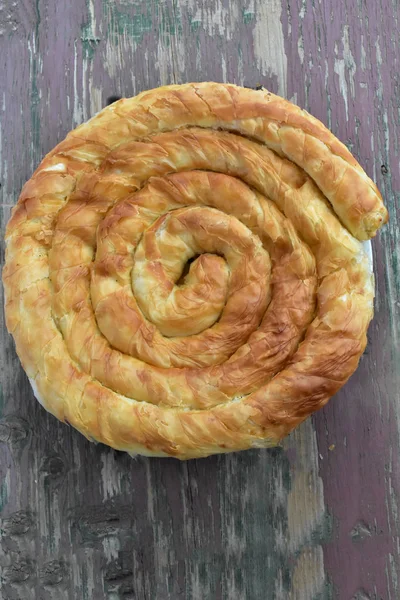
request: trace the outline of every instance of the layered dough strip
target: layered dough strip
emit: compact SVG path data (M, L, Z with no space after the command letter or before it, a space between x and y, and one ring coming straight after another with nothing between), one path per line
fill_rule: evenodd
M346 149L321 124L293 105L268 93L215 84L197 84L159 89L116 104L70 134L43 162L23 191L8 228L8 251L4 279L7 296L7 324L13 335L24 367L49 411L78 428L87 436L131 452L173 455L182 458L273 444L309 414L324 404L355 370L366 341L366 330L372 314L373 291L367 261L360 244L340 223L320 190L326 195L342 221L363 240L387 218L378 191ZM199 254L183 286L178 284L184 261ZM206 128L222 128L250 135L251 139ZM199 318L190 328L186 310ZM316 270L320 280L315 314ZM240 295L240 282L245 279L248 293ZM268 293L271 258L272 296ZM208 252L222 254L227 261Z

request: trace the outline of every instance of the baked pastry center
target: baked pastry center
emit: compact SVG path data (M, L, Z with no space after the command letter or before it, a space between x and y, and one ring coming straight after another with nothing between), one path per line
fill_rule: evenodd
M355 370L366 343L366 332L373 313L373 283L369 263L361 242L372 237L388 217L379 192L348 150L318 121L294 105L270 93L213 83L163 87L115 103L70 133L44 160L24 187L7 228L7 255L4 273L7 325L15 340L17 352L40 402L60 420L67 421L89 438L132 453L187 458L274 445L307 416L324 405Z

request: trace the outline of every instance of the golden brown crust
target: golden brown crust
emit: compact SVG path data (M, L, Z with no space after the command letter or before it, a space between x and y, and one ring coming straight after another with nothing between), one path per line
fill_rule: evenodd
M73 425L88 437L133 453L176 456L181 459L275 444L307 416L325 404L355 370L366 343L366 332L372 315L373 287L368 260L359 241L372 237L388 217L379 192L351 154L320 122L289 102L271 94L212 82L160 88L115 103L69 134L43 161L24 188L7 228L7 257L3 277L6 294L7 325L15 340L18 354L39 398L50 412ZM187 274L184 266L193 259Z

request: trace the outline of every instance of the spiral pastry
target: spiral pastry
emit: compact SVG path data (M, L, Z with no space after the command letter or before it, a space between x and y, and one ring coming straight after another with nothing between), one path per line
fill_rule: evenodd
M351 154L319 121L289 102L271 93L212 82L159 88L113 104L70 133L44 160L24 188L7 227L7 255L4 273L7 325L15 340L16 349L39 401L60 420L68 422L89 438L135 454L188 458L274 445L314 411L322 407L353 373L366 344L366 332L373 313L373 284L370 265L361 241L372 237L388 217L379 192Z

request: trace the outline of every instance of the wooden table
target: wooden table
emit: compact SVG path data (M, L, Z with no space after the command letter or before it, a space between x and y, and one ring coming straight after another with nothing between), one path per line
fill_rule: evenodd
M3 229L21 188L43 156L74 127L103 107L110 96L131 96L144 89L171 82L207 80L228 81L249 86L261 84L309 109L344 141L381 188L392 218L373 244L377 283L376 316L369 332L369 345L356 374L331 403L290 437L281 448L186 462L131 457L105 447L92 445L77 432L55 420L35 402L2 321L0 431L1 599L100 600L104 599L195 600L363 600L400 599L400 564L399 529L400 494L399 427L400 409L399 300L400 278L399 212L400 0L79 0L60 2L45 0L0 1L1 134L0 165Z

